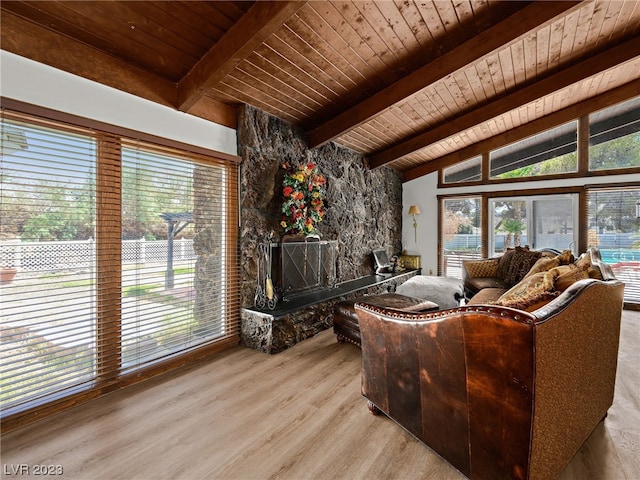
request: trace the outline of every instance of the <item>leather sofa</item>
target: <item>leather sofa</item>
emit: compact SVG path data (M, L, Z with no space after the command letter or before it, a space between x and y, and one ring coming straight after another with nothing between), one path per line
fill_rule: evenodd
M473 479L551 479L557 477L606 414L613 401L624 285L614 277L607 265L600 264L602 279L586 278L574 282L545 305L531 312L497 305L474 305L428 313L412 313L359 303L355 305L362 336L362 392L373 412L382 412L432 449L466 476Z

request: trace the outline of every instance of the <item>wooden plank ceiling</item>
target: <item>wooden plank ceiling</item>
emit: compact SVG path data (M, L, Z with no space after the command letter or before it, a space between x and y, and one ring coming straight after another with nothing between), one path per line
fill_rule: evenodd
M314 148L333 141L366 155L372 168L388 165L404 173L408 180L477 155L493 143L501 144L640 94L640 1L539 2L479 0L313 1L309 2L143 1L2 1L0 5L3 49L219 123L235 126L234 105L245 102L308 131L309 145Z

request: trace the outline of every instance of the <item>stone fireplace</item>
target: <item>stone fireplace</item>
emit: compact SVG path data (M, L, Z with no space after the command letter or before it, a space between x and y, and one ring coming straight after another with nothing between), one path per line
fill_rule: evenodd
M281 226L282 182L285 173L281 166L285 161L294 165L309 162L314 162L327 181L326 207L328 211L318 228L322 241L336 241L337 257L335 263L335 276L338 283L357 279L371 274L374 270L371 254L374 249L387 248L390 254L400 252L402 248L401 228L402 214L402 181L399 173L385 167L369 171L362 155L333 143L311 150L307 146L304 132L289 124L252 107L242 106L239 111L238 134L239 152L243 160L241 168L241 191L240 250L242 269L241 295L244 308L253 306L257 271L258 245L271 231L278 240L284 233ZM317 312L298 319L289 319L288 335L295 337L292 344L331 326L331 312ZM243 333L249 327L243 318Z

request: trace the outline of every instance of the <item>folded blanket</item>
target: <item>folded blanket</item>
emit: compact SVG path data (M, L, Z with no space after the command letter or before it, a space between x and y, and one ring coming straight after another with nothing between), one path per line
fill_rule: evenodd
M433 302L439 305L440 310L454 308L460 306L460 299L463 298L463 284L461 279L449 277L427 276L419 275L411 278L396 288L396 293Z

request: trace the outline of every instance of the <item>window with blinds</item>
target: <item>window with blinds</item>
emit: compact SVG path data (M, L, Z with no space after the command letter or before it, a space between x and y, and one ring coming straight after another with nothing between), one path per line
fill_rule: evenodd
M480 155L464 161L450 166L443 169L443 180L445 184L452 184L479 181L482 179L482 156Z
M533 177L547 175L555 175L574 172L578 171L577 146L577 122L573 121L538 134L510 145L495 150L490 153L490 178L507 179L505 178Z
M1 382L0 395L3 413L41 401L58 392L86 388L96 376L96 290L95 233L96 141L86 131L54 128L44 123L26 122L4 115L2 121L0 216L0 269L13 269L14 279L5 278L0 287L2 341L0 345Z
M81 128L3 110L0 197L0 293L1 304L0 397L3 418L73 395L111 389L164 364L213 348L237 343L239 307L237 164L207 155L155 144L89 128Z
M588 210L588 247L596 246L600 251L603 260L611 266L617 278L625 283L625 301L631 303L640 303L640 187L628 187L630 188L600 189L589 189L587 194Z
M617 169L640 167L640 96L592 114L589 117L589 169L596 171L608 170L613 172Z
M457 197L455 198L444 198L440 200L440 208L441 222L440 243L442 247L441 275L458 278L462 278L462 261L470 259L481 258L483 254L482 241L482 197Z

